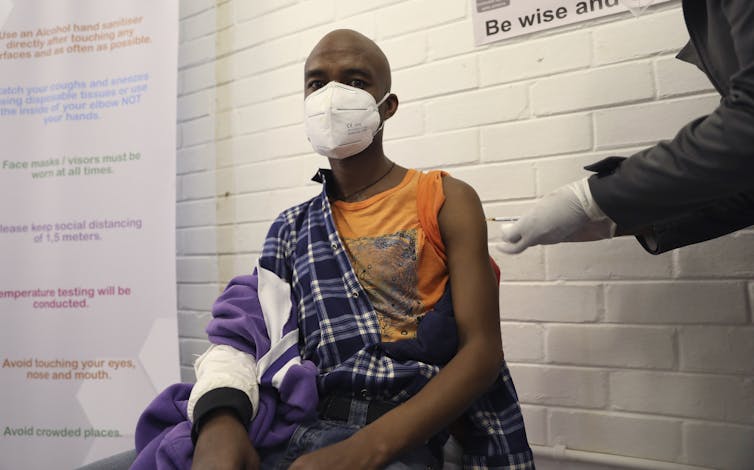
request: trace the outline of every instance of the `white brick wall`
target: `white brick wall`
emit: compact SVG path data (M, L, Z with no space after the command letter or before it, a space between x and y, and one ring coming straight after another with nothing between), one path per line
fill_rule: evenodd
M481 86L518 81L535 77L549 77L567 71L588 68L591 63L592 40L588 32L579 32L541 39L534 39L511 44L503 47L493 47L479 53ZM466 34L471 35L471 26L469 22Z
M687 38L678 0L653 8L638 20L625 14L475 48L468 2L464 0L182 0L179 60L177 235L178 298L181 365L184 379L193 380L191 362L206 346L204 330L214 298L231 277L251 271L271 219L281 210L316 193L309 175L326 160L312 154L301 124L302 62L320 36L333 28L354 28L378 40L394 66L393 87L401 102L398 114L386 124L386 153L402 165L423 168L445 168L477 189L488 215L517 215L554 188L588 174L581 167L609 155L628 155L659 140L672 137L683 124L714 109L719 99L701 72L673 58ZM633 239L534 248L514 258L491 250L503 273L500 302L504 348L521 400L531 443L725 469L747 469L754 460L754 231L750 230L656 257L646 254ZM498 224L489 224L491 246L498 242Z
M550 440L554 443L566 445L570 447L591 451L632 456L640 456L650 459L673 461L680 460L682 449L682 420L632 414L610 413L576 410L552 409L549 414Z
M586 113L548 118L519 121L506 124L495 125L482 128L482 160L487 161L495 161L537 157L560 154L580 152L589 150L593 147L592 117Z
M741 324L748 323L748 316L746 284L742 282L729 281L669 282L658 281L649 283L615 283L606 287L605 302L605 321L613 323L644 323L667 324L706 323L713 324Z
M597 138L595 144L596 148L605 149L629 145L649 144L675 135L682 125L706 114L719 102L719 95L696 95L675 100L665 100L600 110L595 112L594 117Z
M647 62L632 62L630 63L592 69L541 79L532 85L532 106L534 115L543 115L570 112L578 110L646 100L653 98L655 94L651 64Z

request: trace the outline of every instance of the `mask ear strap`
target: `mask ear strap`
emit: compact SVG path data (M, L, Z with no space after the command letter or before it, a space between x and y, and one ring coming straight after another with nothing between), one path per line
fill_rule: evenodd
M389 97L391 93L388 91L380 101L376 103L377 108L378 107L385 102L388 97Z
M376 103L376 107L378 108L381 104L383 104L390 95L390 91L388 91L380 101ZM377 134L383 129L384 125L384 120L381 119L380 125L376 131L374 132L373 136Z

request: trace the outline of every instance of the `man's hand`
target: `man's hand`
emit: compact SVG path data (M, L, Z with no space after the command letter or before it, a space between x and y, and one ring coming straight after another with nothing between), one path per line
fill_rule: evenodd
M564 242L593 241L612 237L615 232L615 223L604 214L592 199L586 178L555 190L537 202L533 209L516 222L501 226L501 234L504 244L497 247L500 251L510 254L517 254L534 245L543 244L554 244Z
M365 470L377 470L384 467L388 462L383 462L378 456L374 443L369 443L363 430L343 441L300 456L289 468L289 470L350 470L354 469Z
M258 470L260 466L260 458L251 443L245 428L231 411L219 410L212 415L207 420L202 426L197 441L192 464L192 470Z

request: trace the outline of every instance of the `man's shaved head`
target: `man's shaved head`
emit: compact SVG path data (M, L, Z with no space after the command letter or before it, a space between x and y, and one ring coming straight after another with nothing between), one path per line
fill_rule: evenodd
M312 79L328 81L335 80L346 84L350 81L357 80L363 80L368 84L364 88L375 96L378 101L391 89L391 77L390 68L387 58L375 42L357 31L345 29L339 29L326 34L316 45L310 53L305 64L305 78L307 93L311 92L309 83Z

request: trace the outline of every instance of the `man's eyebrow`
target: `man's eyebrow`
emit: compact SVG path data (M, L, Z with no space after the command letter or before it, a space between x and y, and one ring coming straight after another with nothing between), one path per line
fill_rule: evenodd
M345 74L350 75L359 75L371 78L372 77L372 73L367 69L353 67L355 68L349 68L344 70Z
M323 70L319 69L311 69L305 71L305 78L310 78L316 76L321 76L324 74Z
M372 78L373 75L372 72L365 68L353 67L352 68L348 68L342 71L345 75L352 76L362 76L368 78ZM310 69L305 71L305 80L313 77L320 77L326 74L323 69L316 68L318 69Z

